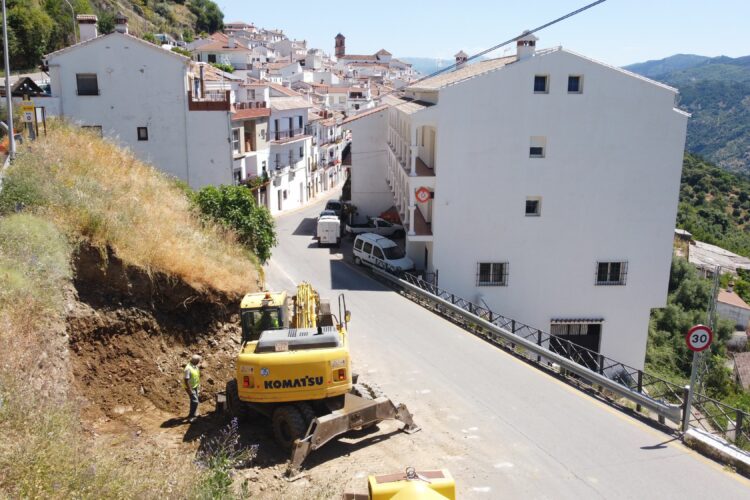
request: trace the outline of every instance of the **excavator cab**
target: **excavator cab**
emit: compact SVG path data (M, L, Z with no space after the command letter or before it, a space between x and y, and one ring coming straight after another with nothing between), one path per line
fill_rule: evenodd
M286 303L287 301L286 292L277 293L265 292L250 294L246 295L241 304L240 312L241 316L242 338L243 343L260 340L259 339L263 331L281 329L288 323L285 312L287 308Z

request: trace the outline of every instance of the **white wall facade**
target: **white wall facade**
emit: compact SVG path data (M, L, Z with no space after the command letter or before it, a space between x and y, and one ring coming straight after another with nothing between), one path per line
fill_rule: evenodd
M750 309L747 309L729 304L720 302L716 302L716 311L719 317L732 321L735 326L743 330L746 330L750 321Z
M357 207L359 218L366 216L376 216L389 208L394 204L391 191L386 181L386 172L387 158L385 153L389 110L386 109L345 123L343 127L352 131L351 154L352 158L351 175L351 190L352 204Z
M116 32L49 55L48 61L50 72L52 97L59 98L59 114L79 125L101 127L103 135L131 149L141 159L197 188L210 184L232 183L232 160L228 146L228 111L188 111L186 76L189 60L129 36ZM78 73L92 73L97 75L99 95L79 95L76 78ZM138 140L138 127L147 127L148 140Z
M500 70L441 90L437 108L436 179L433 230L434 237L432 267L440 271L440 285L473 300L480 295L496 311L549 332L552 318L603 318L600 352L637 368L643 368L650 309L665 306L687 120L686 114L674 110L674 91L570 53L559 51L505 66ZM478 262L509 262L508 287L476 287ZM625 286L596 286L596 266L599 261L628 262ZM533 136L546 138L545 158L529 158L529 149ZM525 216L526 197L541 197L541 216ZM549 94L533 93L534 75L549 75ZM583 76L583 93L573 94L567 92L568 75Z

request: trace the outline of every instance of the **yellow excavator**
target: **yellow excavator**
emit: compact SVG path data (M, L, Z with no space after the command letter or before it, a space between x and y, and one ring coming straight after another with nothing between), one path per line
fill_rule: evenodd
M237 358L235 378L227 383L225 397L227 411L234 417L245 417L254 412L270 417L275 439L283 447L292 451L286 477L294 477L299 474L302 463L309 453L351 430L366 428L388 418L404 422L404 432L411 433L419 430L406 406L394 403L383 396L376 387L358 382L357 376L352 374L347 329L350 316L343 293L338 298L338 315L332 313L330 303L322 299L308 282L298 284L296 295L288 296L286 292L263 292L247 294L240 304L242 346Z

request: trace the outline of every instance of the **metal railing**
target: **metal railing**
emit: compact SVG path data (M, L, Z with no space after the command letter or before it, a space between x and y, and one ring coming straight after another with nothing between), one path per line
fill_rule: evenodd
M278 130L274 131L272 137L273 135L273 140L277 141L282 140L293 138L293 137L300 136L304 134L304 128L294 128L296 129Z
M385 264L370 266L375 275L402 290L405 296L458 324L489 342L510 351L543 368L611 392L636 404L636 412L645 408L655 413L662 424L667 419L677 424L681 423L686 395L686 388L657 376L630 366L572 342L497 313L454 294L413 274L401 271ZM742 410L734 408L702 394L695 394L691 415L691 425L722 437L738 446L746 449L750 448L750 415Z

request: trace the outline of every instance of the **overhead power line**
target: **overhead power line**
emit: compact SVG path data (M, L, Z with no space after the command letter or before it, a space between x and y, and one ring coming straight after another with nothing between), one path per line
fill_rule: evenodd
M467 58L465 62L459 64L463 64L483 56L529 35L547 28L562 21L572 17L606 1L607 0L597 0L565 15L544 24L531 30L524 31L523 33L513 38L498 44L471 56ZM430 74L415 81L400 89L395 89L379 96L378 99L382 98L424 81L428 79L458 67L459 63L455 63L440 69Z

